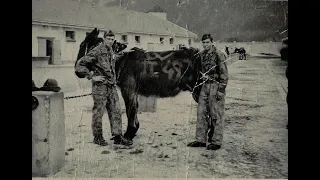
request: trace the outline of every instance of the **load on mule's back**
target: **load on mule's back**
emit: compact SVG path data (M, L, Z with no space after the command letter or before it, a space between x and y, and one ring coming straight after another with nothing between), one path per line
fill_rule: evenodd
M201 88L201 86L194 88L198 80L199 74L200 63L197 59L196 56L199 50L192 48L184 48L180 50L174 50L158 52L145 52L144 50L137 48L132 48L130 52L125 52L120 57L116 58L115 67L115 71L117 75L117 86L119 87L126 106L126 113L128 120L128 124L126 132L123 136L127 139L132 140L138 131L139 123L137 115L138 109L138 94L146 96L154 95L160 97L173 97L185 90L194 91L193 96L196 101ZM98 30L94 29L87 37L81 45L85 45L87 50L90 49L99 44L99 38L97 38ZM80 51L85 48L80 48L78 56L78 60L84 53Z

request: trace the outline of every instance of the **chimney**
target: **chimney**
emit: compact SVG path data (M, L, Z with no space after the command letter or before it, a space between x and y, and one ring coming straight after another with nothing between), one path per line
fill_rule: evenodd
M147 13L151 14L165 20L167 20L167 13L158 5L156 5L152 8L154 9L149 10Z

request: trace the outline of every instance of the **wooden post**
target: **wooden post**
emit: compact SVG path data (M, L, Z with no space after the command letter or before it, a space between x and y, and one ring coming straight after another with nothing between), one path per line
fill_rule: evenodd
M53 40L53 47L52 60L52 64L57 65L62 64L61 57L61 45L60 40Z

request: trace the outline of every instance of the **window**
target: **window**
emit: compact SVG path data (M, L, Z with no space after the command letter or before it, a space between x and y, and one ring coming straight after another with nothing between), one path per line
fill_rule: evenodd
M162 37L160 37L160 43L163 44L164 44L164 38Z
M121 39L122 39L123 42L127 42L127 35L122 35Z
M135 41L136 43L140 43L140 36L135 36Z
M66 40L69 41L75 41L75 31L66 31Z
M170 40L170 44L174 44L174 38L170 37L169 42Z
M189 46L191 46L191 39L189 39L188 42Z

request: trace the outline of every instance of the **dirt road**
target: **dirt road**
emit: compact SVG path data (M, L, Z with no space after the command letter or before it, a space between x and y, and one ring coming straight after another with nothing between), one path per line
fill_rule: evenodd
M286 63L277 59L251 59L244 61L237 61L229 66L230 79L227 89L225 131L223 148L217 151L210 151L203 148L190 148L185 145L194 140L196 117L196 104L192 99L190 93L184 92L174 98L158 99L157 113L142 113L138 115L140 122L140 129L135 139L132 148L126 149L121 146L114 146L110 140L110 128L107 114L103 117L104 135L110 144L105 147L100 147L92 143L91 122L91 110L93 102L91 96L67 100L65 104L66 136L66 163L63 169L51 177L78 177L87 178L91 177L126 178L275 178L288 178L288 131L286 127L288 118L285 97L286 80L284 75ZM123 130L126 126L126 115L123 113Z

